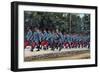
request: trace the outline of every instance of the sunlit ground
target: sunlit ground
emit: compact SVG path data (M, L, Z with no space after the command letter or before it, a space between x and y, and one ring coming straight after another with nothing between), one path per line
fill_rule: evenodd
M32 53L29 48L27 49L25 49L24 52L24 61L28 62L29 61L45 61L58 60L70 60L83 59L90 59L90 50L87 48L73 48L67 49L69 48L65 49L67 48L60 50L62 51L57 50L53 51L50 50L50 47L48 50L44 50L36 51L36 48Z

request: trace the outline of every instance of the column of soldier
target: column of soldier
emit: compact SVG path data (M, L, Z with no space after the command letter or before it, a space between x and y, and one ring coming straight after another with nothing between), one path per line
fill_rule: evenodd
M47 29L41 30L37 28L34 28L34 32L32 29L28 28L27 27L27 32L25 36L24 43L24 48L28 47L26 46L31 46L32 47L30 51L34 51L34 49L37 49L37 51L46 50L50 49L52 51L58 50L61 51L63 49L68 49L77 48L75 49L80 48L82 48L80 49L85 48L90 48L90 39L89 35L83 36L76 34L67 34L66 32L62 32L57 29L55 30L45 30Z

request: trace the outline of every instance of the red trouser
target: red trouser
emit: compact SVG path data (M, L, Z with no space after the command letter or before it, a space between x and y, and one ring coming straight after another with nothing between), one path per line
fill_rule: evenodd
M70 43L69 42L65 42L64 44L65 48L66 48L70 47Z
M32 48L35 48L36 44L34 41L32 44Z
M49 43L47 42L49 41L42 41L41 44L41 46L46 46L47 47Z
M26 48L26 46L30 46L30 42L26 40L25 42L24 40L24 48Z

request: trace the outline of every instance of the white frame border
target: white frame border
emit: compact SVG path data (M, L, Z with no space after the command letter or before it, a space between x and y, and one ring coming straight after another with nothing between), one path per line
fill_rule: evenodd
M95 35L95 10L91 9L74 8L69 8L65 7L67 8L60 7L56 7L40 6L36 6L32 5L32 6L23 5L19 5L18 8L18 22L19 20L18 25L18 34L19 36L18 35L19 39L17 40L21 42L18 42L18 46L19 44L18 49L18 68L30 68L43 67L58 66L66 66L79 65L94 64L95 64L95 36L91 36L91 44L90 42L91 46L91 59L73 60L65 60L55 61L51 61L35 62L24 62L24 58L23 54L24 56L23 52L24 54L23 48L24 50L24 44L23 46L24 42L23 43L24 39L24 35L23 37L24 31L24 11L40 11L44 12L42 11L47 12L59 12L74 13L72 12L77 13L87 13L91 14L91 29L92 33L91 31L90 35Z

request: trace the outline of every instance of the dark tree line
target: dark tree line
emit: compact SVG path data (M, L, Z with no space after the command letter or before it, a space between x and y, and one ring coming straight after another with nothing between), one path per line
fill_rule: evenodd
M42 31L42 29L46 29L51 30L58 29L63 32L70 33L78 33L76 34L85 33L90 33L90 14L85 14L71 13L63 13L49 12L37 12L25 11L24 14L24 22L25 20L24 25L26 27L24 27L26 31L27 26L28 27L32 27L34 30L34 27L37 27L41 29Z

